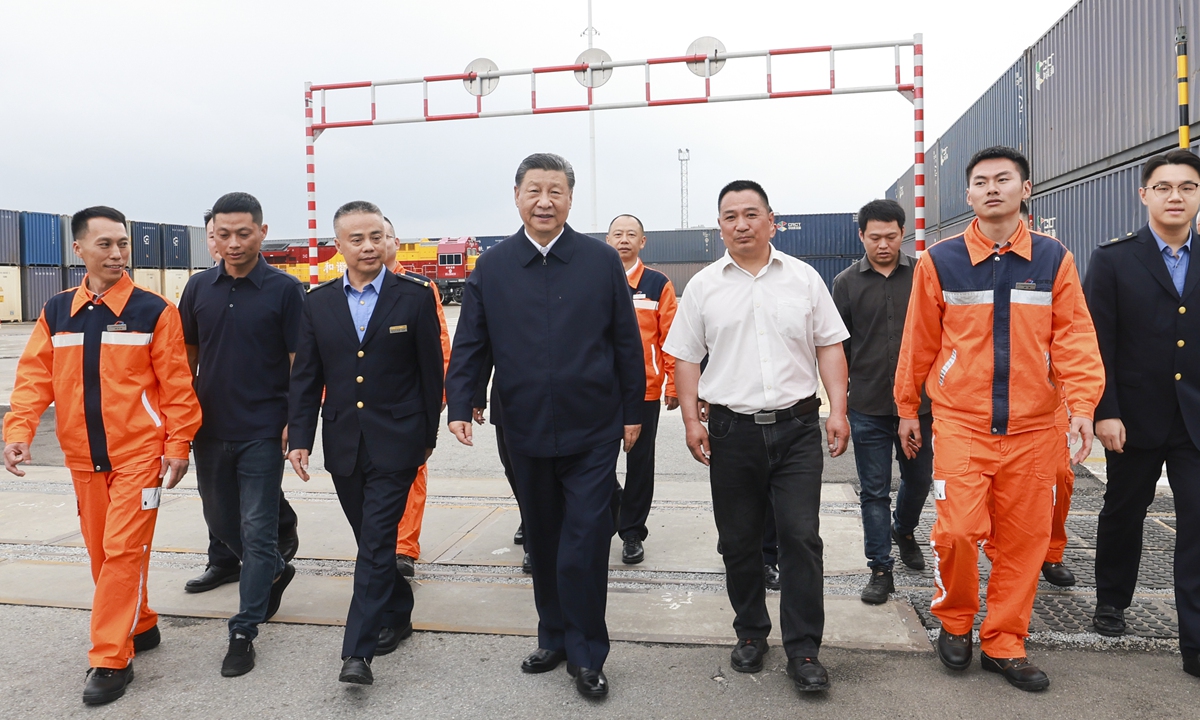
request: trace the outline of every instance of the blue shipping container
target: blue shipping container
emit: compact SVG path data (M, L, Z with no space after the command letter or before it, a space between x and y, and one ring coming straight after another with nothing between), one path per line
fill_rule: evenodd
M62 267L40 267L34 266L21 268L22 286L22 308L23 320L28 322L37 321L43 307L48 300L63 289ZM57 235L55 239L57 248Z
M81 265L79 266L71 266L63 268L63 281L62 285L64 289L68 289L77 287L81 285L86 274L86 268Z
M160 230L162 238L162 251L164 267L168 269L188 269L190 262L190 250L189 231L187 227L182 225L161 225Z
M496 236L476 236L476 240L480 243L480 251L482 252L489 249L497 244L508 236L498 235Z
M830 214L776 215L776 232L773 242L778 250L794 256L821 256L854 255L863 251L858 235L857 219L855 213L828 213ZM712 259L717 259L725 251L722 243L721 252Z
M885 193L885 198L893 200L899 203L904 211L906 220L905 227L905 239L915 238L915 224L912 220L914 216L914 168L911 167L899 178L892 185Z
M20 213L8 210L0 210L0 265L20 265Z
M60 234L61 219L58 214L22 212L20 216L21 255L21 264L27 266L61 266L62 260Z
M163 268L163 252L160 228L157 224L135 221L130 224L131 254L131 266L135 268L159 269Z

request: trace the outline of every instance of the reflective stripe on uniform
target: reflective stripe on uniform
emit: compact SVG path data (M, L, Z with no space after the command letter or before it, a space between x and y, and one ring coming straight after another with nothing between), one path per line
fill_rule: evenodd
M77 346L83 346L84 333L61 333L56 335L52 336L52 346L56 348L60 347Z
M101 335L101 344L142 346L151 344L153 333L140 333L112 332L104 331Z
M969 305L992 304L994 301L994 294L992 290L983 290L981 291L965 291L957 292L943 291L943 297L947 305Z

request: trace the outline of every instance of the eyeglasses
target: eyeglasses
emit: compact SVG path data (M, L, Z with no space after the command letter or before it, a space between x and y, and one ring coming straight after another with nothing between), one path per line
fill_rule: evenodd
M1175 190L1178 190L1181 197L1185 199L1189 199L1195 196L1200 188L1200 184L1192 182L1184 182L1177 186L1166 183L1160 183L1142 189L1152 190L1157 197L1164 199L1171 197Z

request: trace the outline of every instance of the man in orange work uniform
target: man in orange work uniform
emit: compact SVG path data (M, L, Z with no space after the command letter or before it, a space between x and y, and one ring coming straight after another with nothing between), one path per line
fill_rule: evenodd
M413 577L415 573L415 563L420 555L419 539L421 531L427 493L428 465L421 465L408 495L406 507L398 525L396 551L396 563L400 574L406 577ZM409 273L397 259L399 245L393 223L384 216L385 239L384 258L388 268L392 273L400 275L408 274L428 282L433 293L440 326L440 337L444 361L443 374L448 367L451 348L448 329L438 288L433 279L416 273Z
M1063 439L1054 422L1064 392L1071 412L1070 433L1083 436L1076 463L1091 453L1093 412L1103 390L1104 376L1094 330L1071 253L1054 238L1030 232L1020 217L1020 203L1031 194L1028 160L1010 147L993 147L978 152L967 165L967 198L977 216L965 234L935 243L918 261L896 376L895 397L900 417L899 431L905 454L914 457L923 440L917 418L922 386L930 397L933 413L934 491L938 516L931 534L935 589L930 612L943 623L936 646L939 658L949 669L964 670L972 663L972 625L979 608L978 543L994 532L994 561L987 591L988 612L980 630L982 666L1024 691L1047 689L1050 678L1025 657L1024 644L1039 574L1049 547L1054 504L1055 468Z
M9 412L4 420L5 468L16 476L25 475L16 465L30 461L30 446L42 414L52 402L56 405L57 433L76 492L82 533L89 553L95 589L91 619L90 667L83 695L85 704L98 705L120 699L133 675L133 654L158 646L157 614L147 606L146 579L161 487L173 488L187 471L190 443L202 420L186 358L178 310L162 296L134 285L126 272L130 247L123 214L109 207L91 207L72 216L73 248L88 270L80 286L53 296L45 305L19 363Z

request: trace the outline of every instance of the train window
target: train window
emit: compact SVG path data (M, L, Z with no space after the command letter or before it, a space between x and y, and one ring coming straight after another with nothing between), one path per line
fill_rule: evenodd
M443 266L454 265L461 265L463 261L461 253L456 253L454 254L440 254L438 257L438 263Z

